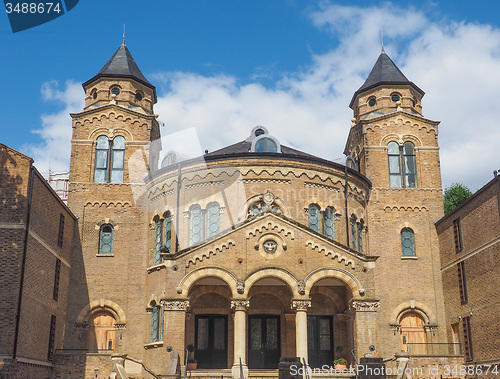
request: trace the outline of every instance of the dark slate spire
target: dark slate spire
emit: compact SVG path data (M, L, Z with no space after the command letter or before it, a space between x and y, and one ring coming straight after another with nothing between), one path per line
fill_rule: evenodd
M379 85L410 85L423 95L426 94L417 86L408 80L405 76L385 52L383 48L382 51L364 84L355 92L350 104L351 109L355 99L360 93L373 88Z
M144 76L140 70L124 42L123 43L104 66L94 77L82 84L85 86L90 83L101 77L116 78L131 78L155 90L155 88Z

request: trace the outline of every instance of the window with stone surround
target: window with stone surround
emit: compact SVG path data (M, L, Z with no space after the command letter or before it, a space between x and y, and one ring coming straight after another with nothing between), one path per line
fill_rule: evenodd
M417 188L417 173L416 160L415 145L411 142L407 141L401 146L395 141L388 142L388 163L390 186L392 188Z
M152 308L151 311L152 315L151 320L151 342L157 342L163 340L163 314L161 306L157 305L154 300L151 304Z
M416 255L415 250L414 233L412 229L410 228L403 228L401 231L401 236L402 256L405 257L413 257Z
M106 136L101 136L97 137L96 145L96 149L94 173L94 183L123 183L125 150L125 138L121 136L117 136L111 140Z
M202 209L200 205L196 204L191 207L189 213L190 222L189 233L189 245L191 246L201 242L206 238L209 238L216 235L220 232L220 217L221 209L219 203L215 202L212 202L208 204L206 209Z
M99 242L98 255L113 255L113 246L114 230L112 224L104 224L100 226L99 237Z

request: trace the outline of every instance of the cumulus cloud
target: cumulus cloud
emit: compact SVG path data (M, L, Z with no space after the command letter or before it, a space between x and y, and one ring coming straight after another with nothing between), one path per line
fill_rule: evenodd
M53 81L47 82L42 85L41 92L42 99L48 102L55 102L64 106L61 110L55 113L41 115L41 128L32 131L32 133L39 135L42 141L38 144L26 144L22 146L22 150L32 157L38 170L44 175L49 174L49 168L53 173L66 172L69 170L69 163L71 148L70 142L72 133L70 113L81 111L84 104L84 96L81 84L69 80L64 85L62 89L57 81Z
M327 36L339 42L336 47L325 53L312 53L309 64L283 76L271 86L258 83L263 68L255 67L254 83L242 82L241 78L226 75L204 76L195 73L177 72L163 72L149 78L161 89L155 110L164 124L161 134L165 135L195 127L203 150L207 149L211 151L242 140L247 137L254 126L263 125L285 145L291 146L327 159L336 159L342 156L352 114L348 106L353 93L362 85L380 52L380 30L383 29L385 49L405 75L427 93L423 101L424 116L441 121L439 138L444 185L454 182L462 182L474 190L491 179L491 171L498 168L496 145L500 138L500 129L496 125L496 102L500 97L500 35L500 30L487 25L435 20L421 10L398 7L395 3L369 7L345 6L324 3L309 14L310 21ZM49 101L61 101L65 108L56 114L42 116L42 128L36 132L42 136L43 144L30 147L38 164L46 164L51 153L51 167L68 167L71 122L68 113L81 110L83 99L80 86L68 81L62 90L53 82L46 84L42 90L43 97Z

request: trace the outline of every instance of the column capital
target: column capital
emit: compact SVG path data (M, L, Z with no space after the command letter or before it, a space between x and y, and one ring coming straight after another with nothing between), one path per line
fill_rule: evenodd
M231 309L234 311L247 311L250 305L250 303L248 299L235 299L231 300Z
M164 310L171 311L188 311L186 310L190 307L189 300L185 299L162 299L160 304L164 306Z
M312 303L311 304L311 300L298 300L296 299L291 301L291 308L295 310L296 311L307 311L307 309L311 307Z
M380 301L378 300L351 300L350 303L350 309L354 310L356 312L375 312L378 310L376 309L380 307Z

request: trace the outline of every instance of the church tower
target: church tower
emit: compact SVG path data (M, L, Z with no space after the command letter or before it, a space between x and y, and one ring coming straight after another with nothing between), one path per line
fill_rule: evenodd
M79 237L74 254L65 348L96 350L114 353L125 351L135 357L142 357L143 347L135 342L144 339L145 328L142 322L127 323L127 318L142 320L145 314L146 305L145 301L146 271L148 264L148 234L143 232L149 221L146 210L137 205L137 190L144 187L143 177L151 169L156 169L157 152L150 149L151 142L160 139L159 127L153 107L157 100L155 87L145 78L124 42L99 72L83 84L85 95L85 105L83 111L71 115L73 119L72 147L68 206L78 218ZM130 305L144 303L144 307Z
M442 286L439 268L439 246L434 222L442 216L443 209L438 140L438 122L424 118L422 111L422 100L424 93L418 86L408 80L383 50L366 81L354 94L350 106L355 113L344 152L358 163L359 171L373 181L368 210L368 231L370 254L379 256L375 270L376 292L380 300L378 342L378 356L389 356L398 351L406 351L426 348L418 343L445 342Z

